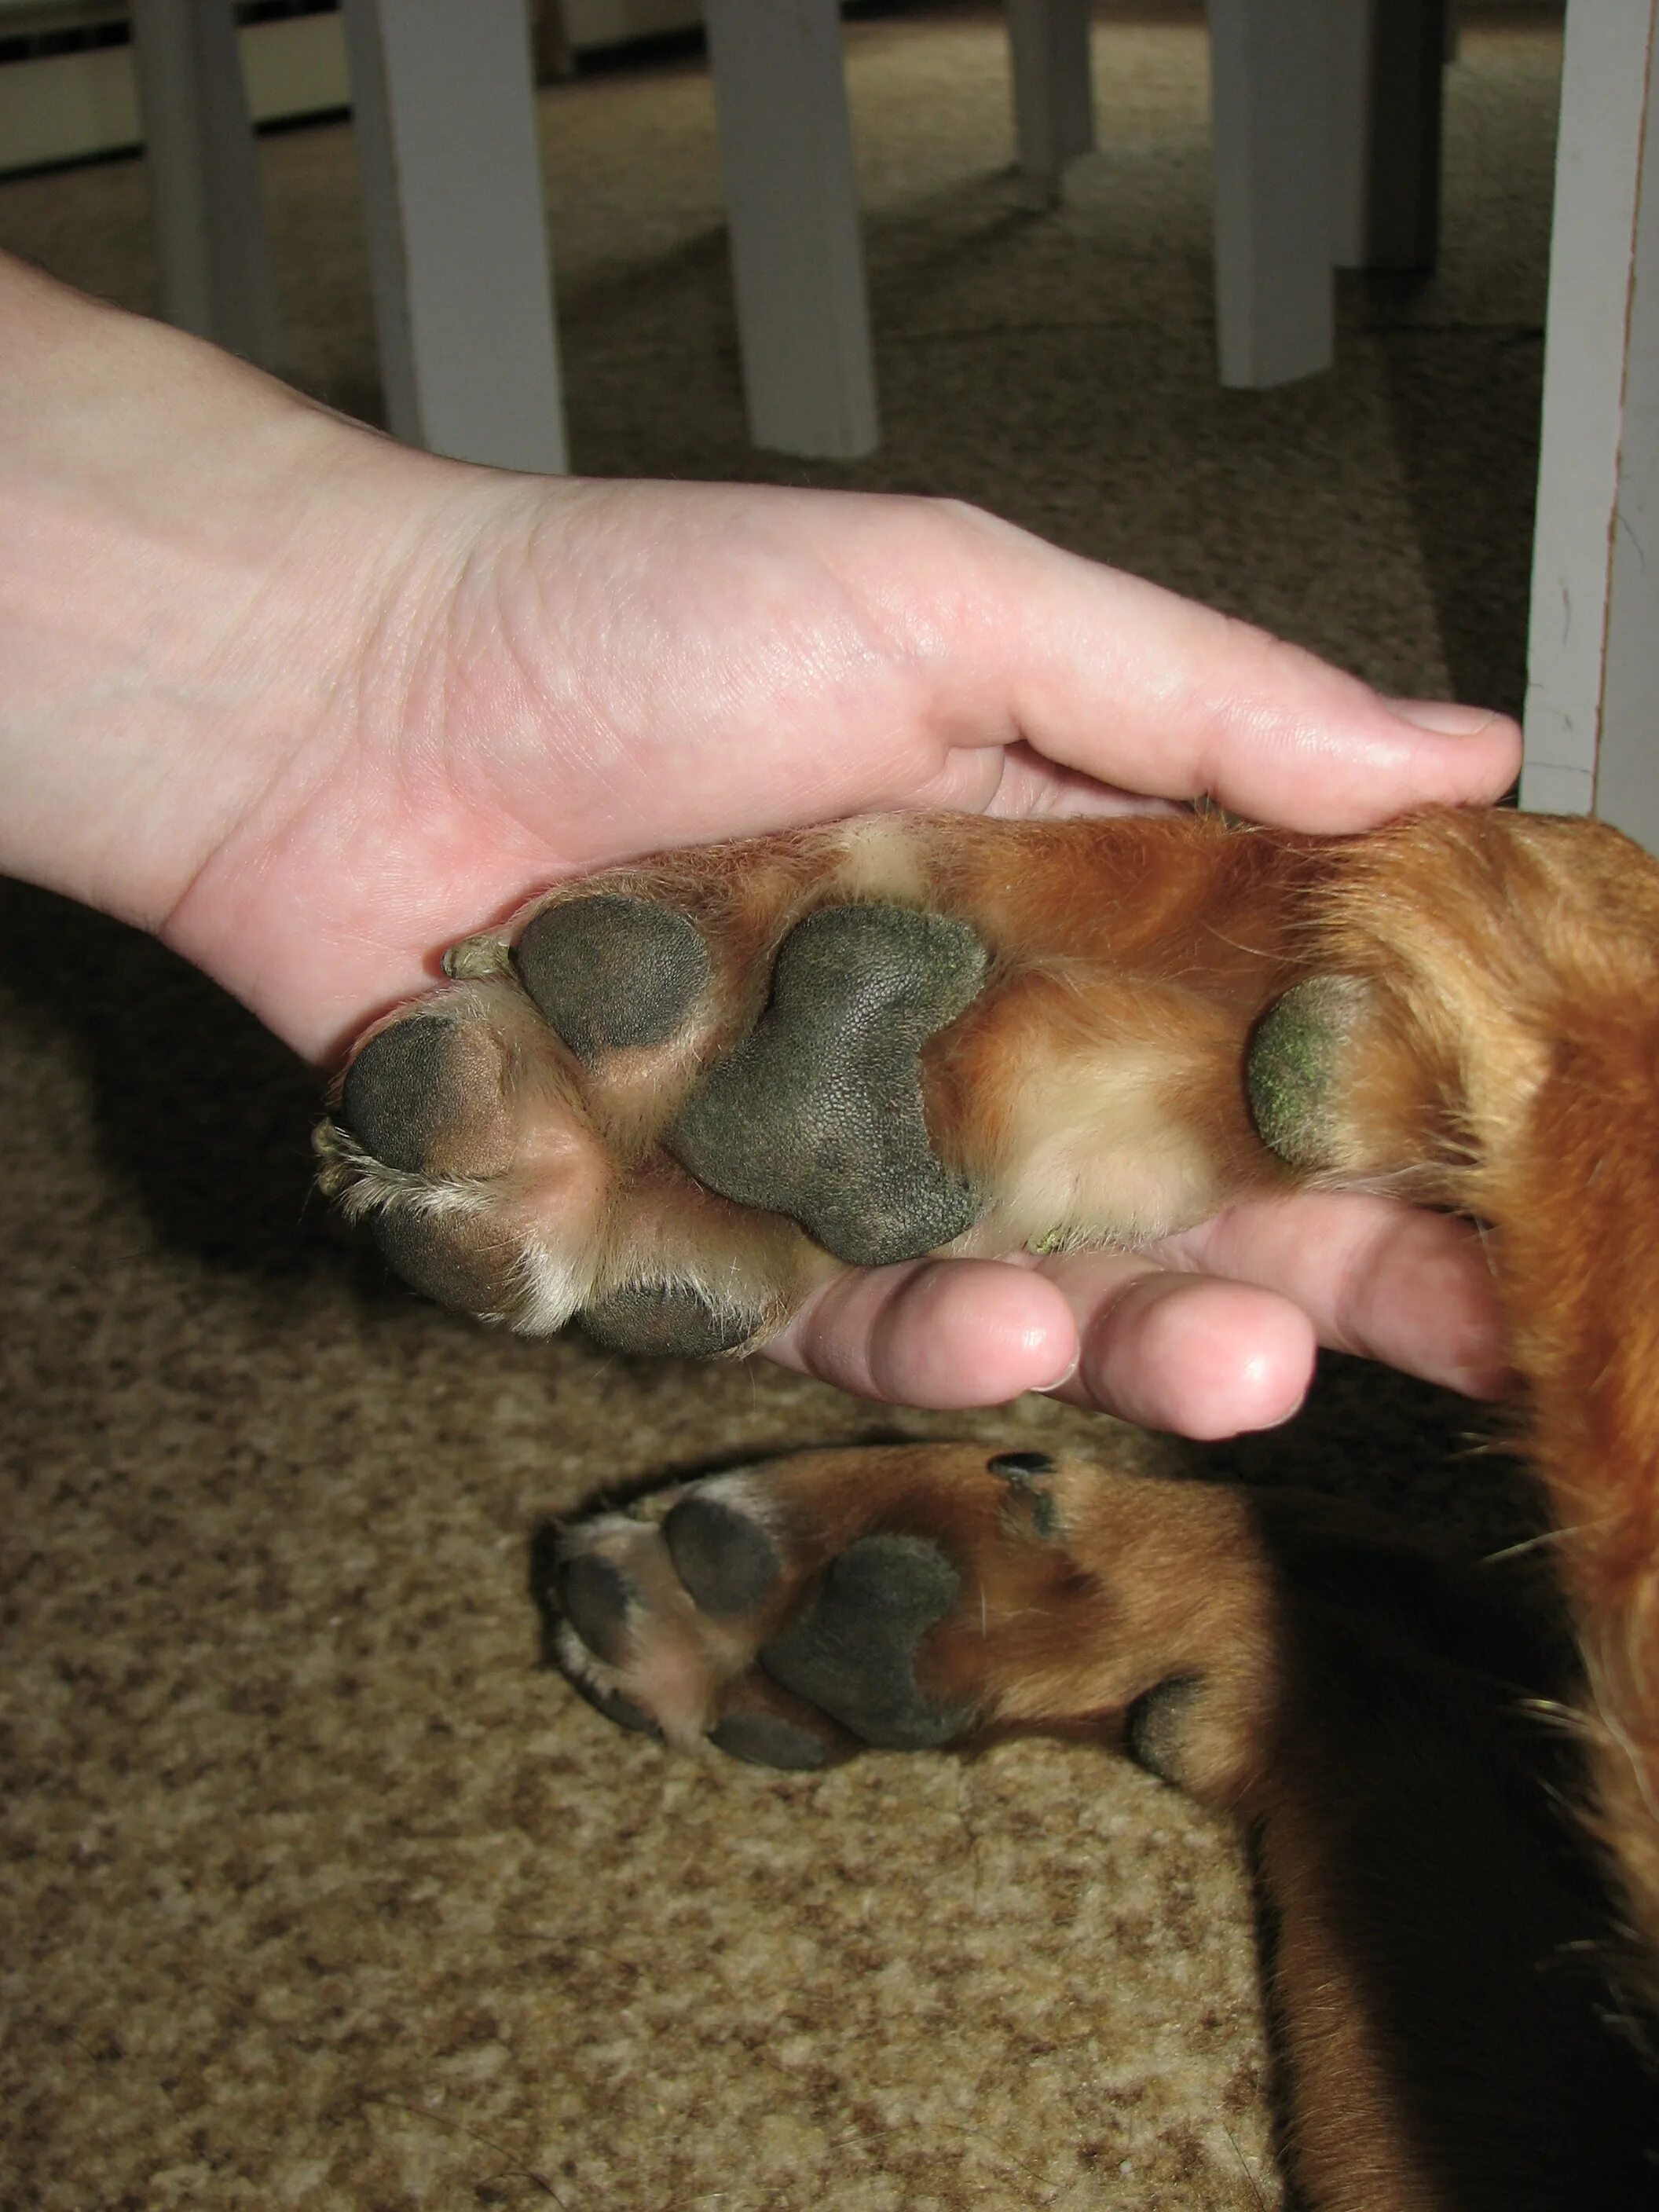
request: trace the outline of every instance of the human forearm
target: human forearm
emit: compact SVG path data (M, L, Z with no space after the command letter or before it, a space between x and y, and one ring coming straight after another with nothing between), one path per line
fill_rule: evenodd
M328 726L364 611L349 587L320 591L314 567L327 539L315 492L380 444L226 356L159 325L86 300L14 259L0 255L0 866L151 928L161 927L209 854L296 753ZM348 587L366 565L359 546L338 582ZM371 544L378 517L366 498L361 527Z

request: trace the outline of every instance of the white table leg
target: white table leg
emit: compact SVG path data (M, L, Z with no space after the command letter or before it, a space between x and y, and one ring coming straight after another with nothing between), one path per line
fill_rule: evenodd
M1659 744L1654 711L1659 695L1659 127L1655 118L1659 0L1568 0L1547 327L1542 433L1533 580L1522 805L1539 811L1601 815L1659 851Z
M1221 382L1227 386L1264 388L1329 368L1334 344L1329 162L1329 61L1325 0L1209 0L1214 184L1217 319Z
M282 349L273 264L230 0L137 0L133 19L134 63L161 270L162 313L168 321L280 374Z
M846 459L868 454L878 443L873 364L837 0L705 0L705 17L717 113L741 357L750 434L757 446L804 456Z
M344 0L344 13L388 426L398 437L452 456L532 471L562 471L567 462L544 196L533 99L528 20L523 0Z
M1006 0L1017 159L1024 202L1035 209L1059 204L1066 167L1073 159L1092 149L1095 141L1091 54L1091 0Z
M1338 267L1419 270L1435 265L1438 243L1443 76L1448 32L1448 0L1331 0L1334 249Z

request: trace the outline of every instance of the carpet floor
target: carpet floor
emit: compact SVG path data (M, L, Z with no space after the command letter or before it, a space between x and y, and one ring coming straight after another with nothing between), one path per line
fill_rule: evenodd
M527 1562L538 1522L620 1479L785 1443L896 1433L1098 1443L1108 1427L1039 1401L964 1419L862 1407L769 1368L630 1364L574 1340L520 1343L425 1306L325 1231L306 1195L314 1080L206 983L149 941L36 892L0 886L0 2204L8 2212L161 2212L161 2208L562 2208L562 2212L1238 2210L1279 2203L1248 1892L1233 1837L1147 1778L1081 1747L1012 1743L974 1759L878 1755L817 1778L677 1758L608 1729L540 1664ZM1206 43L1198 8L1125 3L1098 9L1099 146L1054 215L1023 213L1011 179L1005 46L994 10L951 3L867 15L848 28L885 441L866 464L806 468L744 446L707 73L691 52L587 73L541 102L574 459L592 472L804 481L951 493L1275 628L1397 690L1520 703L1559 27L1549 6L1468 7L1448 92L1445 252L1431 279L1343 279L1335 372L1265 395L1217 388L1211 331ZM1176 1458L1191 1469L1367 1495L1474 1546L1517 1534L1528 1509L1499 1462L1468 1455L1472 1408L1355 1363L1331 1360L1306 1415L1285 1433ZM372 418L374 360L351 133L331 123L261 142L295 380ZM148 308L155 276L141 167L129 161L0 183L0 240L93 291Z

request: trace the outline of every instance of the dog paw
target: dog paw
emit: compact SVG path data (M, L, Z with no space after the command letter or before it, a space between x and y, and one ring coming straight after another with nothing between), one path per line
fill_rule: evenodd
M443 1303L536 1334L579 1316L599 1340L621 1350L701 1355L744 1349L769 1336L832 1273L943 1253L998 1255L1103 1243L1138 1243L1200 1218L1242 1189L1285 1177L1251 1127L1243 1072L1251 1030L1285 971L1277 927L1232 839L1188 823L1133 821L1030 826L920 816L712 848L560 889L507 927L453 949L448 986L376 1025L357 1047L318 1139L323 1187L368 1225L396 1271Z
M610 1717L656 1732L683 1749L704 1738L730 1754L763 1765L804 1771L834 1764L863 1746L911 1750L945 1744L963 1731L974 1717L970 1699L936 1694L920 1656L929 1634L961 1605L963 1578L944 1544L915 1531L875 1528L836 1547L805 1522L799 1472L781 1480L757 1469L710 1480L651 1501L640 1514L603 1514L567 1527L543 1598L556 1619L555 1649L568 1675Z
M805 1453L659 1492L624 1512L604 1511L564 1524L538 1589L559 1664L606 1717L687 1749L702 1741L754 1763L804 1771L833 1765L865 1748L929 1750L1014 1729L1095 1733L1170 1779L1206 1788L1224 1765L1235 1779L1245 1685L1231 1638L1242 1613L1268 1601L1238 1505L1224 1492L1123 1475L1048 1455L951 1444ZM1209 1560L1204 1605L1194 1604L1188 1567ZM1223 1626L1207 1610L1223 1589L1232 1593Z

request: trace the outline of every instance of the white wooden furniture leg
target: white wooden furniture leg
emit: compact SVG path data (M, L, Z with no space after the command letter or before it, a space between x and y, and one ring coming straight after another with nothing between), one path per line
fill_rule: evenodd
M1326 0L1209 0L1215 216L1216 296L1220 381L1230 387L1266 387L1315 373L1332 364L1334 342L1333 246L1329 173L1329 72Z
M705 16L717 115L744 382L750 434L757 446L807 457L850 459L870 453L878 440L874 374L837 0L706 0Z
M273 264L230 0L136 0L133 19L134 63L160 265L162 313L168 321L280 374L282 349Z
M1091 0L1006 0L1017 159L1024 204L1038 210L1059 204L1065 169L1071 161L1092 149L1095 141L1091 55Z
M399 438L452 456L532 471L562 471L567 461L542 177L533 101L529 24L523 0L344 0L344 15L388 428Z
M1533 580L1522 805L1534 810L1603 817L1659 852L1659 127L1655 118L1659 0L1568 0L1546 339L1543 416Z
M1425 270L1435 265L1438 245L1443 77L1448 31L1448 0L1329 0L1331 51L1333 244L1338 267Z

